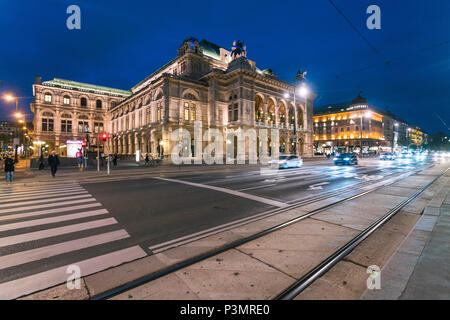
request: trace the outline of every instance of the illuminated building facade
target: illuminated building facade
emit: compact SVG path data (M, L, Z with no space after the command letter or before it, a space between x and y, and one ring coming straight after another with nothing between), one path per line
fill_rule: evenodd
M395 116L390 111L382 111L370 105L365 98L359 96L350 102L324 106L315 108L313 119L314 123L314 149L315 153L352 152L360 153L362 148L363 153L375 153L383 151L390 151L399 149L414 145L419 149L424 143L423 134L418 127L409 126L406 122Z
M88 131L95 135L95 129L101 122L103 130L110 133L109 146L112 153L133 157L137 154L144 158L146 153L156 156L169 155L174 143L170 138L172 132L181 127L188 130L194 138L194 121L201 121L204 131L210 128L218 129L225 137L230 129L267 128L270 136L270 129L279 129L279 152L294 153L294 142L297 142L297 153L304 156L311 156L313 152L313 131L312 122L314 93L310 93L305 97L296 96L295 105L293 100L294 85L280 79L269 69L261 70L247 56L245 47L235 43L231 51L204 40L189 38L184 40L179 48L178 56L127 91L55 79L33 85L36 100L32 104L32 110L35 114L35 138L54 141L56 147L61 146L66 138L76 139L83 138ZM71 132L63 129L63 119L72 119ZM83 96L89 103L82 108L80 100ZM51 102L46 100L46 94L52 96ZM52 128L45 119L52 119ZM269 153L272 144L269 140ZM204 140L205 145L210 143Z

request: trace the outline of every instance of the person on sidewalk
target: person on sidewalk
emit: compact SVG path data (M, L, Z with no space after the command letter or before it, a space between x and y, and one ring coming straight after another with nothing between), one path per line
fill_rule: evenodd
M113 158L113 165L116 166L117 166L117 154L115 154Z
M6 160L5 158L4 162L4 166L6 175L6 182L13 182L14 164L15 163L14 161L8 153Z
M42 153L41 156L39 158L39 170L43 170L44 168L44 157Z
M149 162L150 160L147 152L145 159L145 166L149 166Z
M53 177L54 179L56 174L57 168L60 163L58 156L55 153L55 151L52 151L51 155L48 158L48 163L51 168L51 173Z
M77 162L79 171L83 171L83 157L81 153L82 152L78 152L77 155Z

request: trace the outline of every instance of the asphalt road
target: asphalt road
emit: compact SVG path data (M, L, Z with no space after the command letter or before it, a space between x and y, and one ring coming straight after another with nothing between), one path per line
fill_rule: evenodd
M405 163L374 160L362 160L358 166L334 166L332 162L308 163L302 168L281 170L229 170L225 173L212 173L199 169L198 173L186 175L168 174L159 178L145 178L83 184L58 184L42 187L2 187L0 195L0 291L10 289L20 281L41 282L44 276L49 277L60 268L78 262L101 257L100 262L96 262L94 269L98 271L119 263L153 253L150 247L169 241L305 199L324 192L380 181L391 175L403 173L426 164L422 162ZM134 253L124 259L106 263L109 254L136 246Z

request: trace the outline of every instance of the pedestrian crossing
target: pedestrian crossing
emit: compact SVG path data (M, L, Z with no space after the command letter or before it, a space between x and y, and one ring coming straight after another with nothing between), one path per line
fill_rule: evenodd
M5 185L0 188L0 299L13 299L65 283L71 275L68 268L74 265L78 266L82 277L143 257L147 255L141 247L133 244L130 235L108 211L87 190L77 183L55 183L42 185Z

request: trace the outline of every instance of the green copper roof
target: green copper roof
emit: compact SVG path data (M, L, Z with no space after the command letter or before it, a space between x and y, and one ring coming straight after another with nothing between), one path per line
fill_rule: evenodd
M110 94L124 96L129 96L133 93L128 90L124 90L95 85L84 83L68 80L55 78L50 81L45 81L41 84L60 87L66 87L72 89L76 89L84 91L93 91L100 94Z
M220 60L220 49L221 47L215 44L203 39L199 44L199 45L203 50L203 54L212 58L217 59L215 60Z

